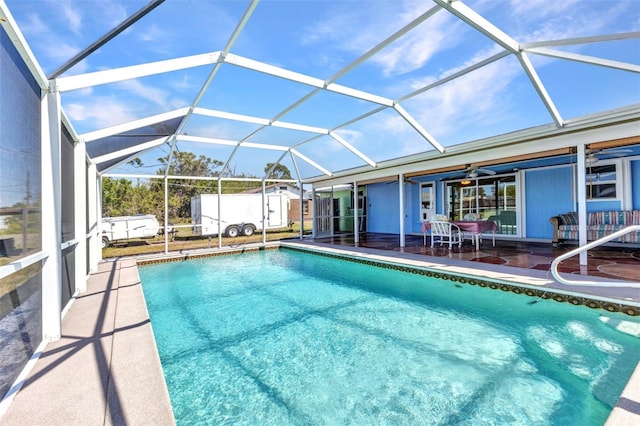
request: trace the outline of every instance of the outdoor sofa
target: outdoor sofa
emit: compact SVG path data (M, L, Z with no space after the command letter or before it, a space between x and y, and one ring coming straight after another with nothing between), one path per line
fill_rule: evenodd
M592 241L603 237L621 229L627 226L636 225L640 225L640 210L632 210L620 211L614 210L612 211L600 211L587 213L587 240ZM553 245L570 240L578 240L578 217L576 212L569 212L569 213L557 215L549 219L553 226ZM640 243L640 231L626 234L614 241L618 242L635 243Z

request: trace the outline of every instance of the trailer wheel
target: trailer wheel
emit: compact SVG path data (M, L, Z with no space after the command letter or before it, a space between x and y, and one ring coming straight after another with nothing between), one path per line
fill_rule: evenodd
M234 238L238 236L240 232L240 230L237 225L232 225L226 228L226 235L229 237Z
M109 245L110 243L108 238L106 237L102 237L101 246L102 249L109 247Z
M246 224L248 225L243 226L241 231L244 237L245 236L252 236L254 233L256 228L251 224Z

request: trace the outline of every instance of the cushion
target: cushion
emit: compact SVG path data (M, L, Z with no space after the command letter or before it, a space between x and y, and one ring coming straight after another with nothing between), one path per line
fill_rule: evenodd
M568 225L577 225L578 223L578 217L576 212L567 212L569 213L558 215L560 219L561 224Z

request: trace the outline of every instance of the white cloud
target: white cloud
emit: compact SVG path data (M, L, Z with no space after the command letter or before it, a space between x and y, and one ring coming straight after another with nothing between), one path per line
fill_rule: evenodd
M383 41L383 35L389 36L434 5L419 1L406 1L404 2L379 2L371 3L371 7L357 8L333 9L333 13L323 18L310 27L300 42L304 45L330 43L339 50L359 55L363 54ZM422 67L434 54L443 49L454 47L457 41L452 35L453 28L459 25L449 14L441 12L436 14L408 34L404 36L373 57L371 61L381 67L385 76L391 76L406 73ZM394 15L394 19L388 18ZM442 42L446 39L447 43Z
M161 36L166 33L166 30L161 29L158 25L153 24L148 27L142 32L138 35L139 39L145 42L152 42L162 38Z
M65 18L65 22L70 30L77 34L80 34L83 20L82 19L82 13L80 9L76 8L70 0L58 2L58 6L62 8L61 9L62 13Z
M92 98L91 102L83 103L74 103L65 104L64 109L71 120L81 122L89 128L93 130L107 127L131 121L137 118L133 112L131 104L128 102L119 100L113 97L103 97Z
M559 1L537 0L510 0L510 2L514 16L525 17L529 16L534 17L537 19L541 17L557 16L576 7L577 4L585 0L567 0Z
M168 99L171 92L148 85L143 84L140 80L136 79L134 80L129 80L118 83L118 85L134 95L151 102L157 105L164 106L168 105Z
M129 15L134 13L135 10L128 12L121 1L107 0L92 2L92 6L99 10L98 16L106 23L106 28L112 28L124 21Z
M431 18L427 23L420 26L406 36L391 45L373 58L374 62L378 63L382 68L385 76L389 76L407 73L423 67L433 55L443 50L449 49L458 44L458 40L452 36L457 32L453 29L458 26L457 22L453 21L450 16L440 13Z
M509 90L513 80L522 70L515 62L502 60L482 68L431 90L407 102L407 107L430 134L441 138L455 133L467 123L481 123L485 125L508 113L511 104ZM383 123L387 130L397 133L410 130L407 126L401 126L402 122L396 117L392 117ZM458 123L454 127L451 123Z
M189 89L194 89L200 85L196 86L190 79L189 75L183 75L181 79L176 79L172 80L169 84L169 86L176 90L180 91L191 90Z

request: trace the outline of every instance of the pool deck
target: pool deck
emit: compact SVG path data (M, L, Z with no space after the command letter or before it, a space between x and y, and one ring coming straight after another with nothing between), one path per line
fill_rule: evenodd
M99 264L99 271L89 277L87 291L76 296L63 320L63 334L61 340L47 344L4 414L0 419L0 425L122 425L171 425L175 423L141 287L135 258L105 260ZM445 260L411 253L393 252L368 248L347 247L310 241L306 242L287 242L280 245L307 250L319 250L376 261L383 261L462 274L474 274L501 281L582 294L590 297L621 300L632 305L640 305L640 293L637 289L623 288L567 288L550 278L548 272L497 265L479 264L449 258ZM640 363L607 421L608 426L640 425ZM204 256L220 250L209 250L140 257L136 259L151 261L165 261L172 258L183 259L192 256Z
M91 275L87 284L87 291L77 296L63 319L61 339L47 345L4 415L0 419L2 425L171 425L175 423L148 315L135 260L101 262L97 273Z

